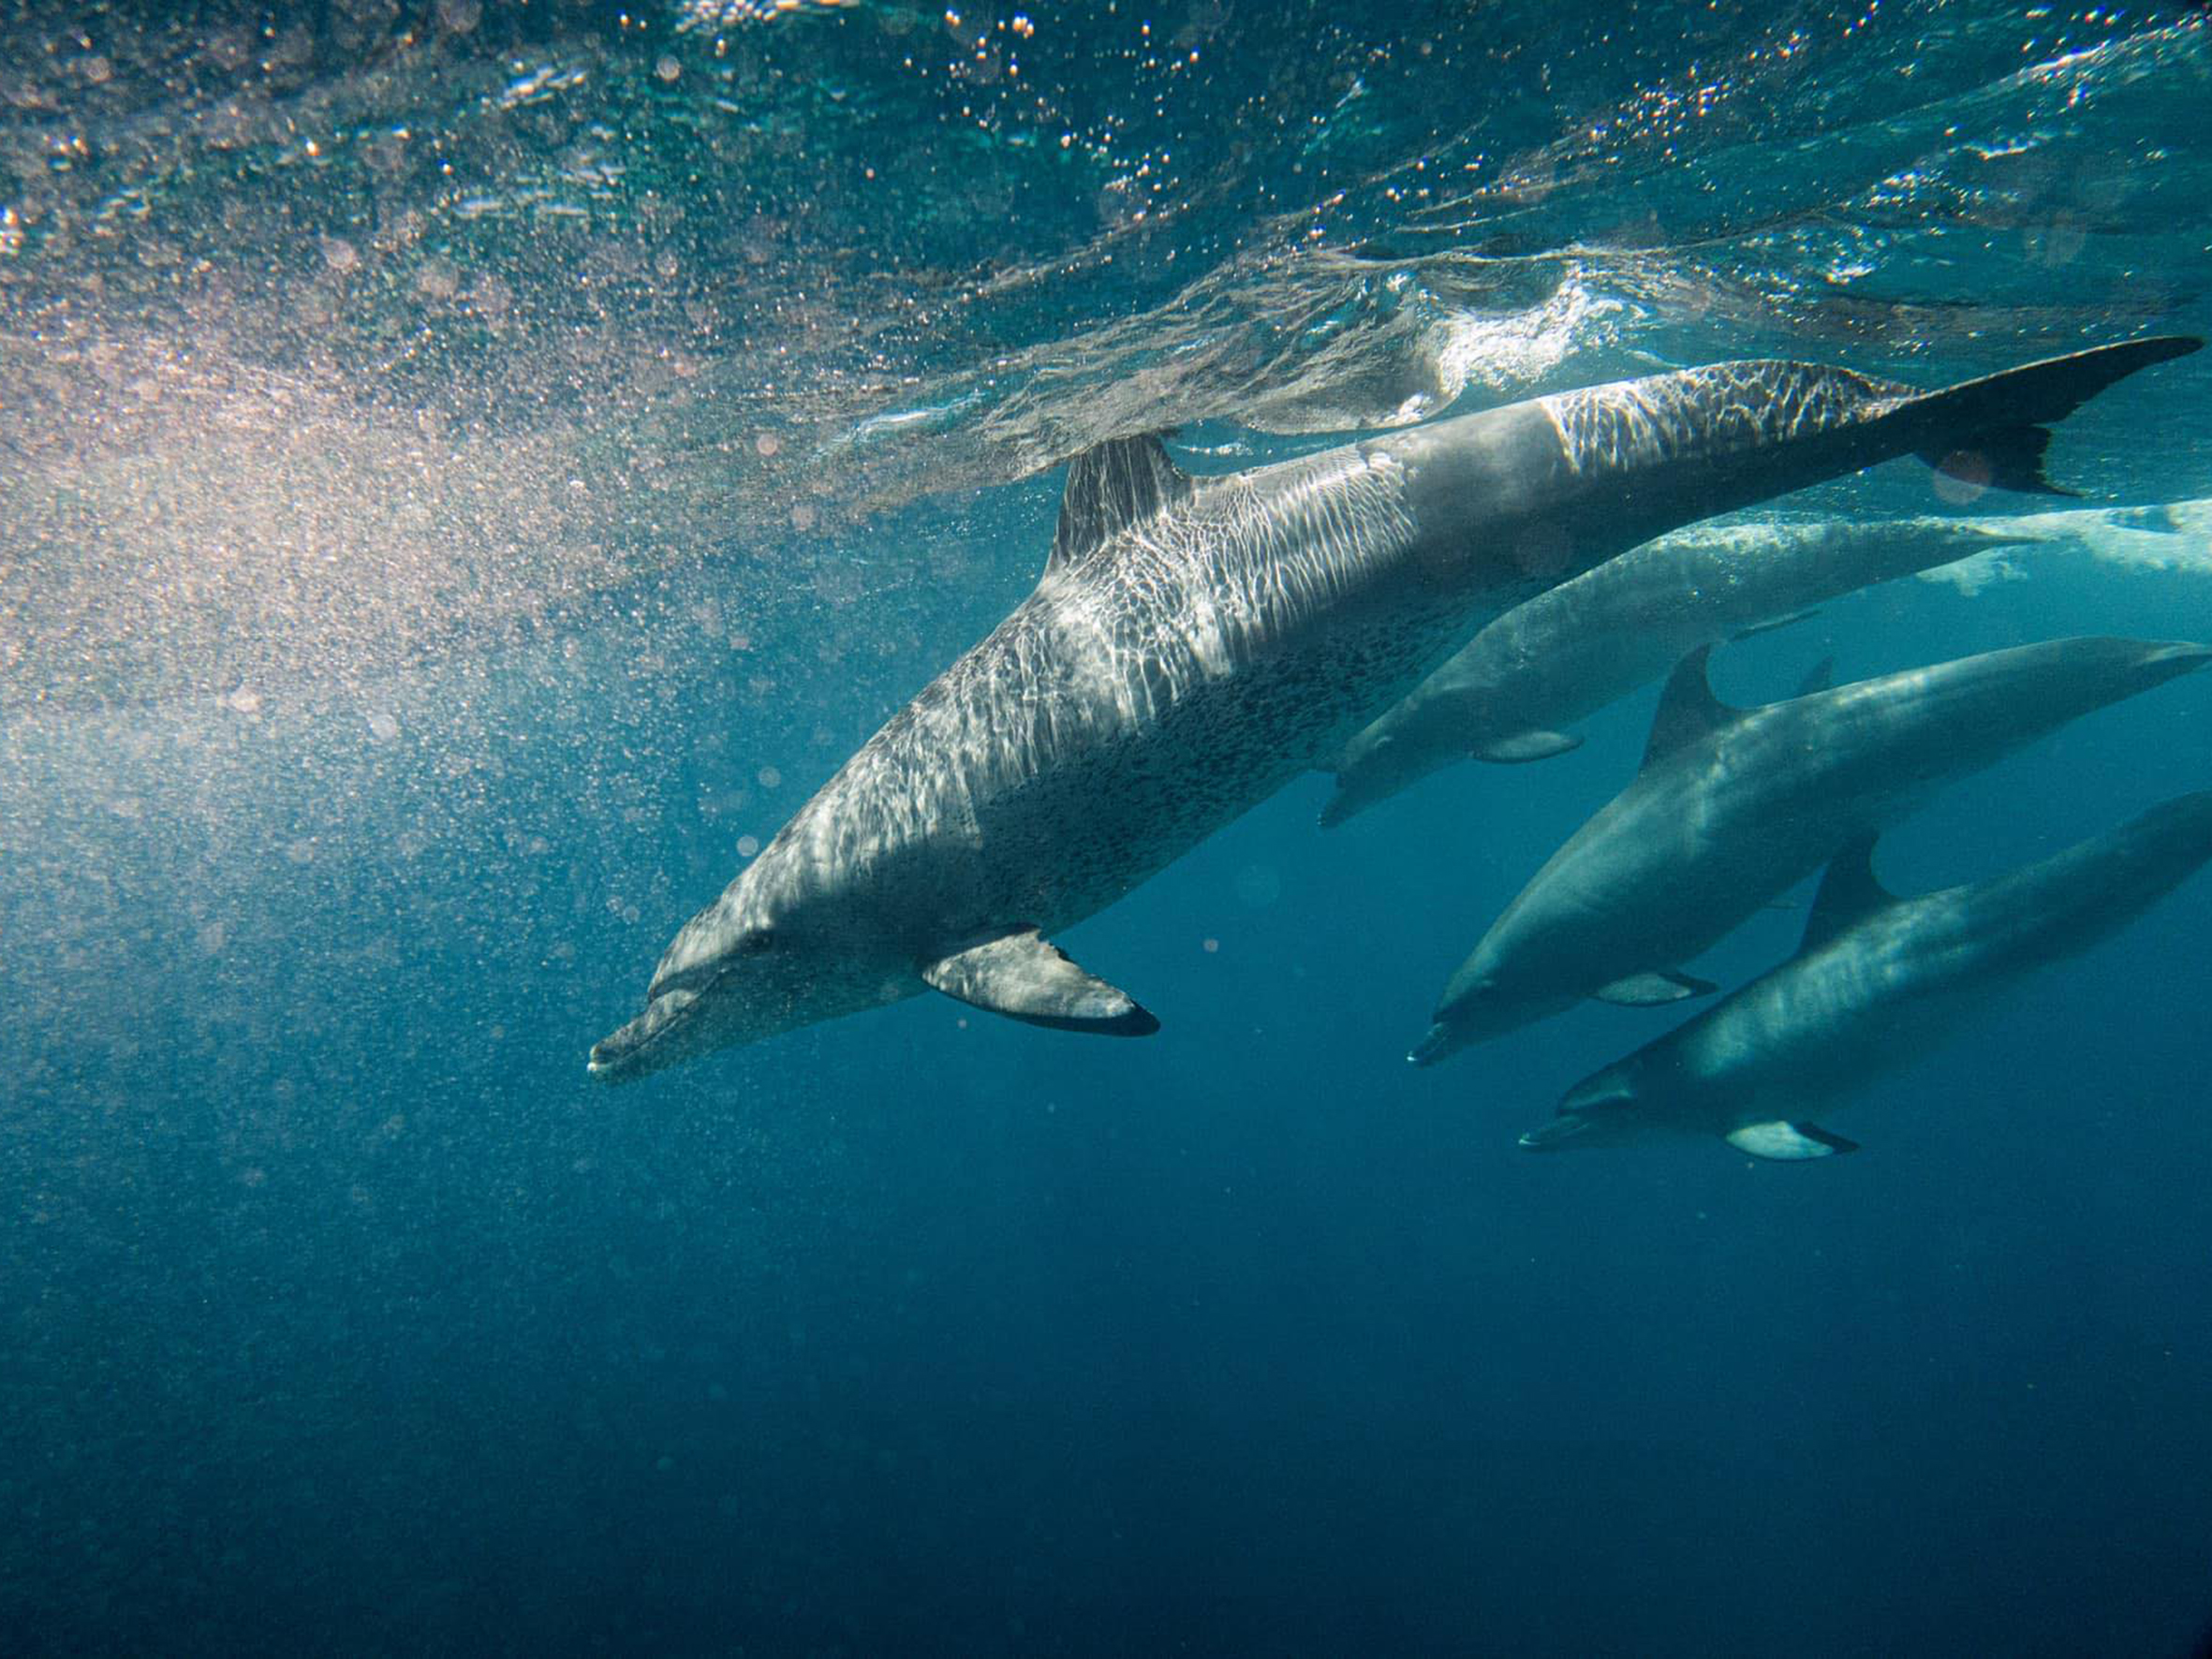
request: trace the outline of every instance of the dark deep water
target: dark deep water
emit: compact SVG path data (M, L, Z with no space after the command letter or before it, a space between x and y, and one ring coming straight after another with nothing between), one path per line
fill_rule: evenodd
M1326 836L1306 778L1069 937L1164 1020L1147 1042L1086 1042L919 999L606 1091L584 1077L584 1048L636 1007L661 944L877 723L1022 596L1049 543L1060 461L1098 437L1177 424L1193 467L1224 471L1384 424L1686 361L1786 352L1933 384L2113 337L2212 329L2212 37L2198 12L2007 5L1000 7L864 5L751 22L741 7L349 3L285 8L22 6L0 32L0 1647L10 1652L2186 1653L2212 1619L2212 1139L2205 1086L2212 881L2201 879L1837 1118L1862 1154L1783 1167L1691 1140L1552 1161L1514 1146L1569 1083L1679 1017L1590 1005L1429 1072L1403 1064L1444 977L1531 872L1635 767L1652 692L1592 719L1585 749L1528 768L1458 768ZM1719 654L1723 693L1779 697L1824 653L1847 679L2067 632L2212 639L2212 516L2156 535L2025 551L2002 581L1891 583ZM2212 676L2105 710L1943 798L1884 841L1884 875L1905 892L1994 874L2212 779ZM1788 500L1789 512L1875 515L2191 502L2212 494L2204 356L2129 382L2065 424L2052 469L2088 500L1942 502L1910 462ZM1765 912L1699 965L1733 986L1792 948L1803 909Z

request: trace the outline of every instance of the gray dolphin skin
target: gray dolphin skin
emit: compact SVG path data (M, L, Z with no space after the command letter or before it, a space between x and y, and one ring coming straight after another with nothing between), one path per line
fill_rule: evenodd
M2163 337L2099 348L1927 393L1831 367L1769 360L1721 364L1536 398L1222 477L1187 477L1154 439L1116 440L1072 463L1053 549L1036 591L866 742L712 904L682 927L659 962L644 1012L593 1047L590 1070L609 1081L934 989L990 1011L1060 1029L1137 1035L1158 1025L1134 1001L1069 962L1045 936L1101 909L1342 744L1493 615L1655 535L1896 456L1971 457L1971 470L2013 490L2040 491L2048 424L2129 374L2200 348L2197 339Z
M1984 1004L2038 968L2078 954L2120 930L2212 859L2212 791L2170 800L2120 828L1997 878L1906 900L1884 893L1872 875L1870 840L1839 856L1822 883L1799 954L1670 1033L1584 1079L1565 1095L1555 1119L1521 1137L1521 1146L1538 1151L1610 1146L1663 1135L1714 1136L1754 1156L1785 1161L1823 1157L1856 1147L1809 1120L1941 1043Z
M1982 769L2072 720L2205 666L2212 646L2086 636L2013 648L1885 676L1744 711L1715 698L1706 679L1707 646L1685 660L1663 694L1644 766L1634 780L1570 838L1510 903L1450 981L1413 1060L1423 1065L1593 997L1631 1006L1654 1006L1717 990L1678 968L1852 842L1906 816L1943 785Z
M1353 737L1335 762L1335 791L1320 814L1324 828L1342 823L1450 763L1467 758L1506 764L1542 759L1580 746L1567 727L1669 671L1690 649L1770 626L1849 592L2033 538L1970 521L1924 517L1899 521L1736 523L1693 526L1631 550L1521 605L1489 624L1404 699Z

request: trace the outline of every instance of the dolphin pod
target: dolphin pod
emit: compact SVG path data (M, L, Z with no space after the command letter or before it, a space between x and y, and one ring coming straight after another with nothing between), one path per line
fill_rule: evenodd
M1708 688L1705 646L1684 661L1663 693L1644 765L1634 780L1561 847L1511 903L1452 977L1412 1059L1425 1064L1591 997L1642 1006L1714 991L1678 968L1852 842L1913 812L1939 786L1982 769L2068 722L2212 662L2212 646L2085 637L2019 647L1893 674L1745 711L1720 704Z
M2048 426L2126 375L2199 348L2196 339L2150 338L2057 358L1931 392L1832 367L1774 360L1724 363L1536 398L1226 477L1187 477L1154 438L1119 439L1076 458L1040 582L1000 625L904 707L811 799L716 900L679 930L652 976L644 1010L591 1050L593 1074L620 1081L711 1050L932 991L1024 1021L1074 1031L1141 1035L1158 1022L1132 998L1069 962L1047 936L1102 908L1344 743L1502 610L1664 532L1898 456L1918 455L2012 490L2041 491Z
M2167 800L2122 827L1994 879L1901 900L1884 892L1871 872L1872 839L1861 839L1834 861L1818 893L1799 953L1662 1037L1583 1079L1566 1094L1555 1119L1521 1137L1521 1146L1538 1151L1606 1146L1667 1135L1714 1136L1758 1158L1802 1161L1857 1148L1810 1120L1944 1040L1984 1001L2039 967L2080 953L2124 926L2212 859L2212 791Z
M2031 539L2028 533L1967 521L1926 518L1882 521L1828 521L1694 526L1639 547L1528 601L1491 623L1399 703L1354 736L1335 762L1335 790L1320 815L1324 828L1343 822L1446 765L1465 757L1507 764L1545 758L1580 745L1565 728L1667 672L1691 648L1774 626L1843 594Z

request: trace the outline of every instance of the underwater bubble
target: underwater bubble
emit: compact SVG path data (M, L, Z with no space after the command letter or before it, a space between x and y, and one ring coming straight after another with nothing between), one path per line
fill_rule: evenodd
M736 844L737 851L742 858L751 859L759 852L760 844L758 838L748 834L739 838Z
M485 320L494 320L504 316L513 301L513 290L502 278L493 273L485 273L479 276L465 297L466 302Z
M390 741L397 736L400 728L398 720L391 712L380 711L369 714L367 721L368 729L373 739L379 742Z
M222 921L211 921L199 928L196 935L197 943L203 953L211 955L219 954L224 948L227 942L227 927Z
M1280 896L1282 884L1279 874L1273 866L1251 864L1240 871L1234 881L1235 891L1241 902L1250 908L1263 908L1275 903Z
M782 776L779 770L772 766L765 766L757 771L757 780L762 787L772 789L779 786L782 781Z
M1939 500L1952 507L1969 505L1987 492L1994 471L1987 458L1976 452L1961 450L1944 456L1932 477L1932 488Z
M343 273L356 270L361 262L359 251L352 242L343 238L327 236L320 238L320 250L325 262L332 271Z

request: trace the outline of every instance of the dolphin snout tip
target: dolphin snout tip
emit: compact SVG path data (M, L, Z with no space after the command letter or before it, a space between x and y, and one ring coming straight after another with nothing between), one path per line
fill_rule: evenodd
M2212 661L2212 645L2194 641L2177 640L2167 644L2157 652L2154 661L2177 664L2187 668L2200 668Z
M1541 1152L1556 1151L1584 1135L1590 1125L1585 1120L1572 1114L1564 1114L1519 1135L1517 1145L1521 1150Z
M1417 1067L1432 1065L1444 1057L1453 1046L1453 1035L1447 1026L1439 1022L1433 1025L1407 1054L1408 1062Z

